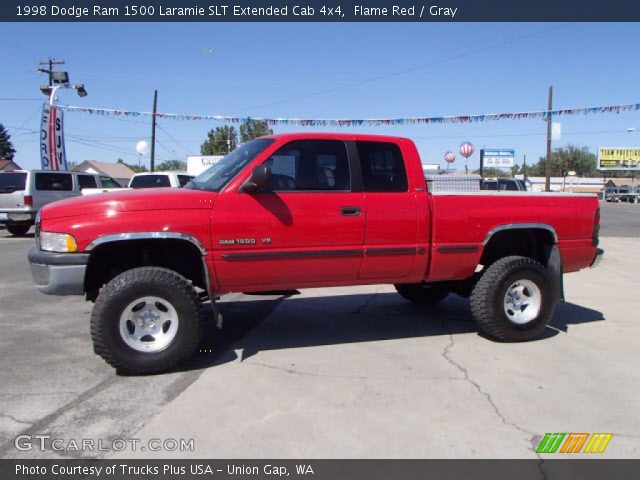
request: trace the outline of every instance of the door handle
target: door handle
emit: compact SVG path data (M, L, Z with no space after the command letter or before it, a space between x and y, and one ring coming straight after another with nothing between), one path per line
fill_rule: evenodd
M341 215L346 216L359 216L361 211L359 207L355 206L343 206L345 207L341 207L340 212L341 210Z

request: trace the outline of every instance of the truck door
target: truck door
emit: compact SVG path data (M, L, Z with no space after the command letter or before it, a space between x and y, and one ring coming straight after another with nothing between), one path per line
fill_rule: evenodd
M213 214L212 237L215 253L216 273L221 287L252 286L268 285L272 289L291 288L324 284L353 283L357 278L362 259L364 230L363 195L359 188L352 188L352 177L349 157L345 143L337 140L297 140L284 145L266 160L272 171L272 190L250 194L237 191L225 191L216 201Z
M424 246L417 246L418 228L416 192L409 188L405 163L399 146L395 143L371 141L356 141L361 171L364 194L365 216L365 253L360 275L360 279L377 279L381 281L398 279L408 276L413 270L417 254L426 255Z

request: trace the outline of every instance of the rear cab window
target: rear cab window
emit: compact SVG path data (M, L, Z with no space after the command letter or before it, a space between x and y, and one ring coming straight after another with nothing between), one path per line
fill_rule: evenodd
M35 172L35 189L41 191L73 191L73 186L71 174L65 173L61 173Z
M367 141L357 141L357 146L362 173L363 186L364 192L406 192L408 189L408 184L404 161L399 147L395 143Z
M27 172L0 172L0 194L7 193L12 193L16 191L24 191L26 186Z
M130 185L131 188L146 188L165 187L169 187L171 186L169 178L167 175L159 175L143 175L136 177L132 178Z

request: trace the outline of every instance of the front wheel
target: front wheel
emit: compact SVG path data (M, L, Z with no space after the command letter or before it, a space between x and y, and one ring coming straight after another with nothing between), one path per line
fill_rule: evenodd
M169 370L193 354L201 339L203 328L203 318L201 302L192 284L186 278L168 269L153 267L144 267L129 270L115 277L100 291L91 316L91 331L95 352L120 372L134 374L149 374Z
M497 261L487 268L476 285L470 297L470 303L472 314L481 331L497 339L510 342L531 340L539 336L550 322L558 297L554 289L553 279L548 269L536 261L528 257L510 256Z
M28 231L29 231L31 226L30 225L16 224L6 224L6 228L9 233L15 236L22 236L26 235Z

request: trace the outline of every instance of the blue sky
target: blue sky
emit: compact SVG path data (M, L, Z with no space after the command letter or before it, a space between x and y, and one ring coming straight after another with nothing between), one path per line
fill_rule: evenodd
M24 168L39 168L38 133L42 95L37 87L47 80L36 72L38 61L52 57L65 60L72 82L84 82L90 96L79 99L72 90L60 93L61 104L151 111L153 90L159 90L159 112L270 117L345 118L432 116L538 110L546 109L548 85L554 85L554 108L640 103L640 65L638 59L639 24L496 24L467 23L453 24L316 24L312 23L52 24L3 24L0 33L0 54L4 68L0 80L0 97L38 100L0 100L0 122L8 128L17 151L16 161ZM303 131L332 131L389 134L411 137L417 144L424 163L444 163L443 155L468 139L477 147L468 167L477 168L479 147L515 148L519 164L526 153L529 164L545 154L545 123L540 119L441 125L329 128L275 127L276 132ZM136 142L150 137L150 119L91 116L67 111L65 121L68 160L78 162L88 159L137 163ZM595 152L599 146L640 146L640 112L561 117L563 136L553 147L571 144L586 146ZM221 122L159 120L157 161L197 154L207 131ZM461 168L465 164L458 153L454 166Z

